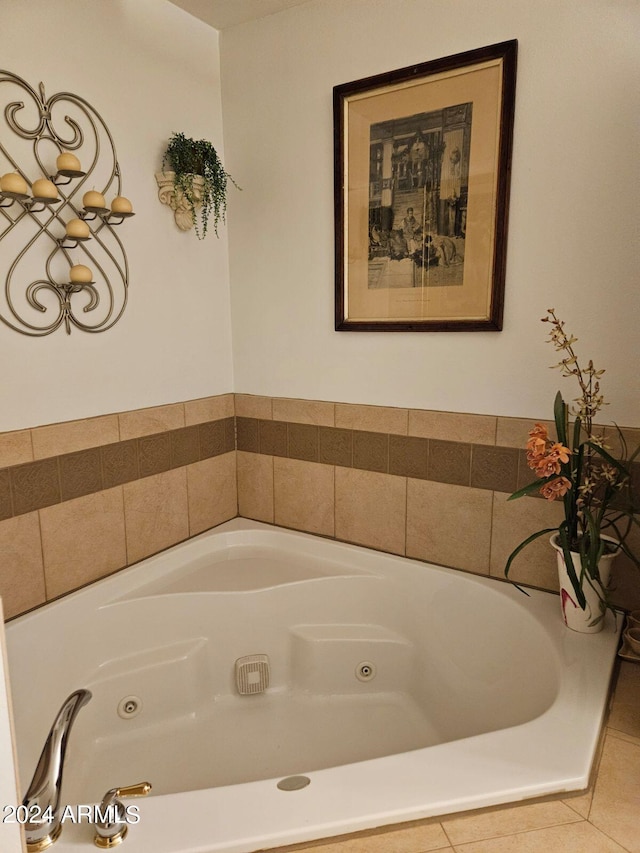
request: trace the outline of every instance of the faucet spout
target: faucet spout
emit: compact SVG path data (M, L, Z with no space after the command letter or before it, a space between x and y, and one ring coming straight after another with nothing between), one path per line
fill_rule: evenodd
M69 734L79 710L91 699L92 693L84 688L71 693L61 707L54 721L40 756L33 778L22 803L27 809L28 821L25 826L27 849L31 853L44 850L54 843L61 831L60 799L65 758Z

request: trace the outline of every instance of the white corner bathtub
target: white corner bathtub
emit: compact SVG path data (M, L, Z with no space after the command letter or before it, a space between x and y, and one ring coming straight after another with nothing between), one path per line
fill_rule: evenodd
M129 803L139 806L139 822L131 827L123 849L131 853L243 853L400 822L586 788L598 743L619 635L611 619L600 634L578 635L563 626L557 596L532 590L529 598L508 584L238 518L8 624L7 639L21 784L27 786L55 715L68 693L88 687L94 697L81 711L70 734L62 796L63 804L97 804L108 789L149 780L153 795ZM263 692L239 695L234 662L248 655L267 655L271 681ZM64 853L93 849L91 826L66 821L54 851ZM298 790L281 790L276 783L292 775L305 775L310 783ZM132 696L134 713L120 717L121 703Z

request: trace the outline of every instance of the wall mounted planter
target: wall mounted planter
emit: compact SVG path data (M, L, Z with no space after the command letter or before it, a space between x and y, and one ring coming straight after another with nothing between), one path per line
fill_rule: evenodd
M174 217L176 224L181 231L189 231L194 225L194 219L191 204L182 191L175 186L175 171L162 171L155 174L159 190L158 195L161 202L169 206L174 212ZM196 201L196 207L201 206L204 186L204 178L199 175L193 175L193 196Z

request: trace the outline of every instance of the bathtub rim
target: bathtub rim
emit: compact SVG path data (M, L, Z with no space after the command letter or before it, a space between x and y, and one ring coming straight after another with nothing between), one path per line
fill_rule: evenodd
M139 803L143 820L127 840L131 853L151 849L158 853L245 853L262 848L310 841L382 826L586 789L602 728L621 624L613 631L610 617L603 633L589 636L589 664L597 665L598 673L586 668L584 660L561 682L557 699L547 711L528 723L413 751L305 773L313 780L305 790L282 794L276 787L277 778L216 788L160 795ZM391 559L420 564L440 572L462 574L456 570L245 519L235 519L50 603L49 607L63 610L83 599L86 605L107 597L106 607L114 601L108 590L124 581L129 590L140 588L139 575L143 562L145 575L172 570L164 565L177 550L226 533L259 530L290 537L292 541L336 544L351 552ZM566 722L577 681L586 676L593 683L588 685L588 702L598 693L599 713L576 727L575 718L571 724L571 738L547 739L556 723ZM464 573L466 580L487 586L528 608L536 620L544 623L546 607L538 607L539 602L559 599L555 594L532 589L529 600L508 584L486 576ZM571 657L587 647L583 637L563 627L558 607L554 622L549 626L555 639ZM199 831L190 842L182 832L166 831L166 809L180 814L179 827L198 827L203 813L213 814L210 830ZM72 853L87 826L72 826L56 846L60 853ZM238 838L238 824L246 823L247 810L261 816L253 832ZM9 622L8 627L27 624L41 612L40 608ZM505 785L504 762L512 765L511 784ZM393 804L389 795L389 777L395 777ZM473 755L473 772L469 778L469 750ZM525 734L541 738L547 748L541 751L539 742ZM154 830L157 826L165 827L161 839ZM550 782L549 761L555 774ZM432 770L425 780L425 765ZM568 769L559 769L566 760Z

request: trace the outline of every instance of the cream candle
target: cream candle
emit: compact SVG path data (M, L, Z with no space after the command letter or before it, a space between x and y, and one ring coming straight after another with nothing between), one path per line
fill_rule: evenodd
M7 173L0 178L0 191L4 192L13 193L24 195L28 194L28 187L26 182L19 173Z
M58 197L58 192L56 186L50 180L43 178L35 180L32 186L32 193L34 198L55 199Z
M114 213L132 213L132 205L131 201L127 198L122 196L118 196L113 199L111 206L111 211Z
M69 221L66 226L66 234L69 238L80 239L85 239L90 237L90 229L86 222L78 218L76 218Z
M60 172L65 171L81 171L81 165L79 159L72 153L63 151L57 158L56 163L57 170Z
M83 200L83 204L85 208L105 208L105 199L102 194L94 190L84 193Z
M76 264L70 268L70 282L79 284L82 283L90 283L92 280L92 271L86 266L82 264Z

